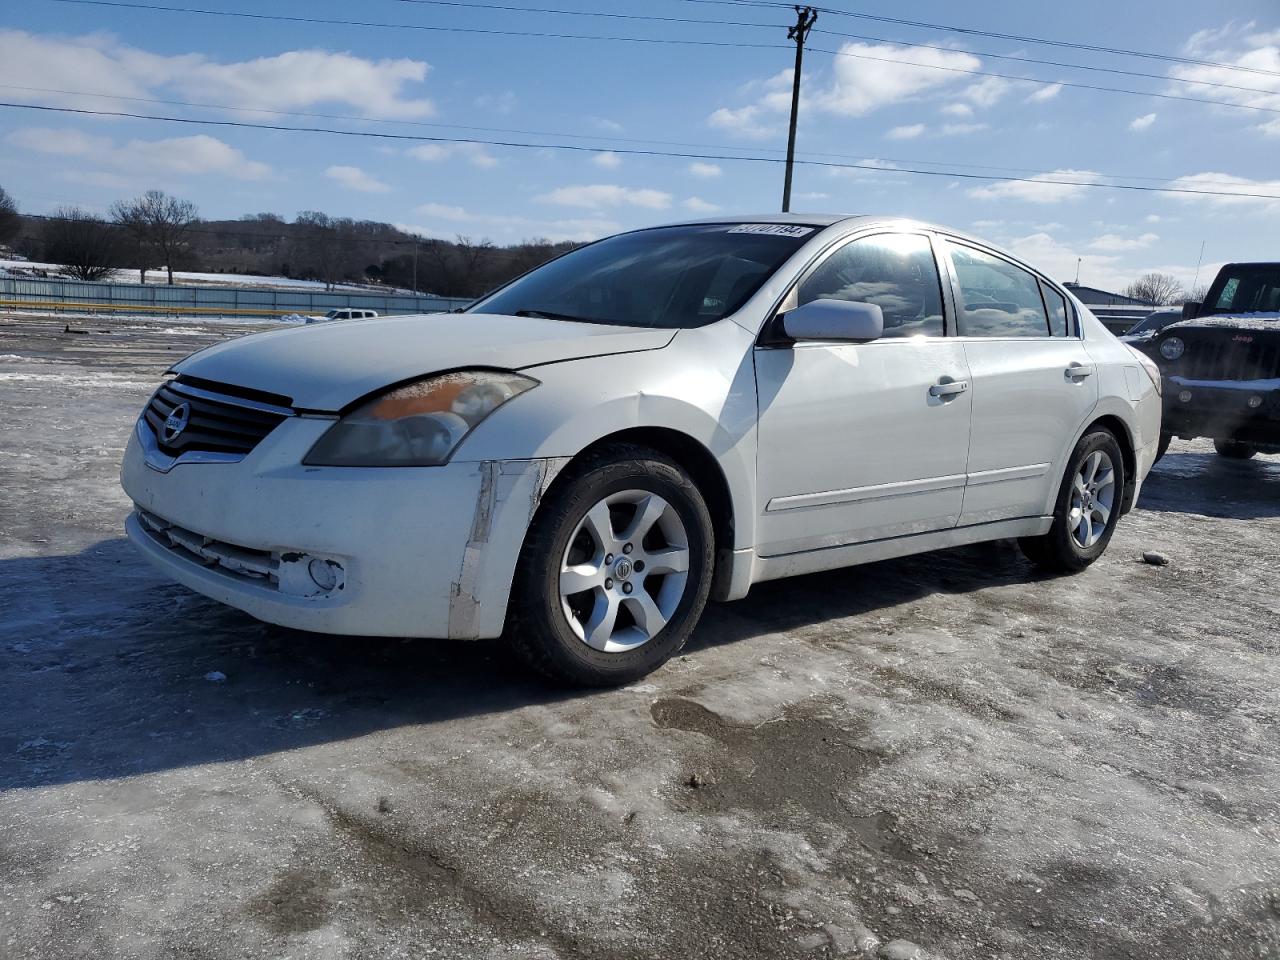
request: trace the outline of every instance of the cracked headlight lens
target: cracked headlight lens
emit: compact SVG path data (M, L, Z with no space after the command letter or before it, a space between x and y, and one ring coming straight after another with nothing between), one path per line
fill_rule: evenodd
M445 463L462 440L487 417L506 402L537 385L537 381L515 373L486 370L470 370L430 376L374 397L343 417L317 441L302 462L307 465L340 466L431 466Z

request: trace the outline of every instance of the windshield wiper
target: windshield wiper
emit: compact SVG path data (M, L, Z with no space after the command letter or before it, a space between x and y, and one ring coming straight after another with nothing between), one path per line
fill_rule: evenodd
M608 321L540 309L522 309L513 312L512 315L519 317L538 318L572 322L595 323L608 323Z

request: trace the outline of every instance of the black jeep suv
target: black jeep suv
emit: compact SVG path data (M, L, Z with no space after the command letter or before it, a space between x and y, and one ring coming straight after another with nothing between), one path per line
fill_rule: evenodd
M1166 450L1171 437L1210 437L1220 455L1244 459L1260 452L1280 452L1280 263L1237 263L1223 266L1210 288L1203 303L1185 303L1182 320L1163 327L1153 339L1131 344L1154 358L1164 375L1164 409L1160 455Z

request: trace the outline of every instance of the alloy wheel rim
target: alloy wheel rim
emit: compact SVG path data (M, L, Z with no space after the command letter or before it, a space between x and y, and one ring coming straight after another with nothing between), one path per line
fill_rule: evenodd
M1068 522L1074 542L1080 547L1087 549L1097 544L1105 533L1115 505L1116 477L1113 461L1108 454L1102 451L1094 451L1082 463L1073 481Z
M562 609L572 630L585 644L601 652L614 653L634 649L652 640L672 618L687 588L691 556L686 528L674 506L652 491L633 489L610 494L591 507L578 523L560 561L559 586Z

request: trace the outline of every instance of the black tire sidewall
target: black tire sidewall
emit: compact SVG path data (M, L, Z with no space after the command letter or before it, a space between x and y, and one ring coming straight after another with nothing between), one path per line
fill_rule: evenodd
M1082 569L1092 563L1106 551L1120 518L1126 480L1125 465L1119 443L1108 430L1093 430L1082 437L1075 447L1062 483L1055 511L1055 520L1050 536L1054 541L1054 545L1069 567ZM1115 498L1105 531L1096 544L1090 547L1081 547L1074 539L1069 518L1072 484L1086 458L1099 449L1110 457L1115 473Z
M581 471L555 492L538 516L522 559L519 628L529 632L538 649L532 651L542 662L535 665L558 678L591 685L608 685L626 682L648 674L681 650L705 605L710 586L714 553L714 535L709 512L694 483L673 463L654 453L637 452L635 459L622 454ZM560 564L570 539L588 510L608 495L633 488L661 495L677 512L684 525L690 548L690 567L685 592L671 618L656 637L632 650L608 654L590 647L572 630L562 608L559 587Z

